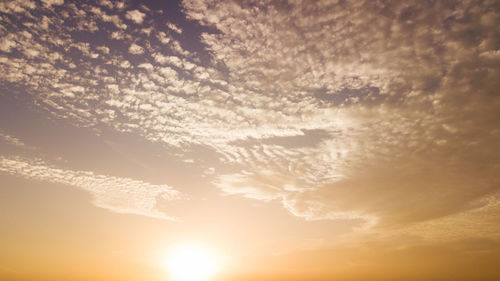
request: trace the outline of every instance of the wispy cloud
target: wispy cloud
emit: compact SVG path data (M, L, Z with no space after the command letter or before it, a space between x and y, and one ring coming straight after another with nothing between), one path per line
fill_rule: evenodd
M8 144L20 147L26 147L26 144L22 141L19 139L15 137L4 133L0 131L0 140L2 140Z
M224 193L264 200L279 200L291 214L310 219L364 218L371 226L375 220L381 225L428 221L474 209L476 201L498 191L500 154L497 148L500 139L498 107L498 30L495 24L498 15L493 1L463 1L453 4L447 2L293 1L289 3L262 1L251 5L230 1L185 0L181 3L188 18L217 31L201 33L200 46L208 48L210 57L204 60L176 37L182 33L182 26L154 22L151 12L134 10L123 13L124 8L106 4L108 10L96 5L60 5L61 17L42 9L40 24L32 24L30 10L37 4L9 2L0 6L5 14L20 14L16 22L6 17L1 37L0 76L2 80L27 87L38 104L55 116L72 120L75 125L95 127L102 125L181 149L186 152L197 146L203 146L218 153L218 162L210 166L230 167L213 174L213 184ZM84 32L89 36L99 30L108 37L98 44L75 35L74 31ZM124 18L145 26L137 29L123 24ZM70 18L76 22L73 26L64 23Z
M80 188L88 192L92 195L94 204L99 207L104 208L117 213L134 214L148 216L161 219L175 220L176 219L165 214L157 208L158 201L163 200L168 201L180 199L180 193L169 186L165 185L157 185L138 180L97 174L90 171L83 171L64 169L55 167L39 159L26 159L18 157L10 157L0 156L0 171L10 175L17 176L32 180L41 181L65 185Z

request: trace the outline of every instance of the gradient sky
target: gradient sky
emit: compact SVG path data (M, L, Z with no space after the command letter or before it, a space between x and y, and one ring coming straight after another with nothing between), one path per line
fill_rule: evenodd
M169 281L161 262L169 248L188 240L210 245L228 260L216 280L500 280L500 1L405 1L291 0L219 1L215 0L137 1L4 0L0 2L0 280L58 280Z

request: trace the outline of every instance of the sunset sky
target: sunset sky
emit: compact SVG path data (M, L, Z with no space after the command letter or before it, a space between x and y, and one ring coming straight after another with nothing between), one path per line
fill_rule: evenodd
M2 0L0 4L0 280L25 281L336 281L500 280L500 2L496 0L472 1L434 0L409 1L361 0L223 0L132 1ZM181 274L208 272L206 277L178 277L173 271L187 267Z

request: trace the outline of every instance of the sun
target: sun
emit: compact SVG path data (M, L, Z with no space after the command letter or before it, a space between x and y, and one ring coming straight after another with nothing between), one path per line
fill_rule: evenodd
M206 281L215 275L220 268L220 259L212 250L205 246L194 244L183 244L175 247L169 252L165 262L165 266L172 280L173 281Z

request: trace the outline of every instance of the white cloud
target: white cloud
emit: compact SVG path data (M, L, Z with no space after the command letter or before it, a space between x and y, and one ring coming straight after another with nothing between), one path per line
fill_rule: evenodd
M129 52L132 54L136 54L136 55L144 53L144 49L140 46L134 43L132 43L129 48Z
M165 32L160 31L160 32L157 33L157 37L160 42L164 44L168 44L169 43L171 39L169 38Z
M162 32L150 31L157 36L152 41L142 30L124 29L117 15L112 16L95 7L85 7L86 11L96 14L95 22L112 22L121 30L105 30L113 38L130 47L107 52L90 44L75 43L62 21L43 10L42 23L32 28L49 42L36 44L16 30L8 30L1 38L2 45L5 50L19 49L21 56L0 60L1 80L26 86L43 108L60 118L69 118L78 126L106 125L119 131L135 133L151 141L163 143L186 150L201 145L218 153L217 173L213 175L215 185L225 193L281 202L292 214L310 219L347 217L378 218L380 223L427 220L426 209L435 208L435 214L443 216L462 211L460 207L486 195L498 186L497 166L483 163L498 163L500 158L496 148L500 138L498 120L498 56L497 31L493 23L492 2L461 2L452 7L444 2L384 3L369 1L328 2L292 1L287 6L271 1L264 1L252 9L232 1L209 2L194 0L183 2L183 7L190 18L217 29L215 33L202 33L201 38L210 56L206 63L182 48L182 44ZM83 60L77 60L63 46L78 50ZM396 199L403 197L413 203L411 209ZM58 92L47 86L68 84ZM127 61L130 54L142 55L147 48L148 54ZM70 90L72 86L84 87L86 93ZM468 196L454 196L452 186ZM39 56L35 61L28 53L35 49ZM223 173L219 166L230 167L231 172ZM320 137L311 135L311 131L323 133ZM79 22L85 21L85 17L75 17ZM97 50L100 56L92 58Z
M167 22L167 27L175 32L179 34L182 34L182 29L178 27L178 26L174 24L169 22L168 24Z
M44 3L47 6L60 5L64 4L64 0L41 0L43 4Z
M1 132L0 130L0 139L2 139L7 143L11 145L12 145L20 147L24 147L26 146L24 142L17 138Z
M146 14L141 12L138 10L132 10L127 12L125 17L130 20L136 23L136 24L140 24L143 22L146 15Z
M30 10L36 8L36 3L32 1L28 0L18 0L16 1L13 0L9 1L2 1L2 3L0 3L0 10L4 13L22 13L27 11L27 9Z
M113 9L114 7L113 2L109 0L100 0L99 3L101 5L106 7L110 9ZM115 2L117 2L116 0Z
M0 171L12 175L34 180L66 185L80 188L92 194L93 198L93 203L97 206L118 213L143 215L163 219L171 220L175 219L158 210L157 206L158 200L165 200L167 201L179 199L180 193L166 185L157 185L137 180L97 174L89 171L82 171L63 169L54 167L38 159L32 160L24 159L17 157L10 157L0 156Z
M123 23L119 16L117 15L109 15L104 11L100 8L95 6L90 7L90 11L99 17L101 21L113 23L117 28L123 30L127 29L127 25Z
M428 219L423 209L411 218L412 211L400 205L396 194L413 194L411 198L404 198L416 206L432 206L437 214L443 215L488 193L499 180L493 169L477 170L487 158L496 163L500 155L482 154L493 149L491 136L486 133L471 139L474 124L490 132L494 131L494 124L479 117L465 125L474 112L493 114L492 98L495 80L483 77L478 88L471 89L463 69L479 67L485 73L497 73L489 66L493 61L482 62L468 46L488 41L495 32L489 33L490 14L485 16L489 3L479 9L474 1L451 7L442 4L421 2L408 5L393 3L384 7L372 2L347 1L338 3L295 1L284 7L269 1L259 3L266 9L248 9L232 1L211 3L193 0L183 2L189 17L218 29L220 33L202 35L203 40L214 54L215 59L229 68L229 84L235 87L230 92L233 98L238 96L238 88L254 92L258 98L245 95L255 105L233 109L247 121L267 120L275 124L295 124L288 129L321 129L330 132L331 140L307 149L285 149L293 153L282 160L259 148L255 150L248 146L230 152L227 146L222 148L228 161L239 163L251 172L218 177L216 184L223 192L264 199L285 197L284 204L294 214L311 218L322 218L354 212L368 213L388 219L415 220ZM463 19L462 27L450 31L444 23L446 18L472 9L474 15ZM468 113L464 113L461 101L465 102L468 90L478 93ZM469 37L462 30L478 28L483 24L482 39ZM259 175L258 170L271 165L277 175L271 177ZM300 185L310 189L293 192L285 187L300 179ZM453 197L448 192L449 186L456 186L465 197ZM264 140L265 124L256 122L260 134L250 136ZM457 159L469 159L474 153L478 162L466 164ZM433 167L428 180L418 172ZM360 206L349 205L351 196L364 204ZM469 177L489 179L481 183L465 180ZM471 149L470 155L459 148L466 143ZM391 18L381 13L385 8L396 16ZM426 198L436 196L442 200L418 200L419 196ZM452 128L460 128L462 144ZM277 177L292 180L272 184ZM271 131L274 136L285 136L284 132ZM432 190L421 189L419 185L434 186ZM358 194L370 194L365 202ZM376 163L388 167L381 170L376 169ZM401 172L393 163L406 167ZM431 25L435 33L427 33ZM448 42L448 46L441 46L439 42ZM447 64L457 60L463 63ZM397 177L405 177L404 183Z
M11 36L11 38L7 37L4 37L0 42L0 50L6 52L10 52L11 50L11 49L15 48L17 44L13 39Z
M145 69L149 71L152 71L154 67L153 66L152 64L148 63L144 63L137 66L140 68L141 68Z

